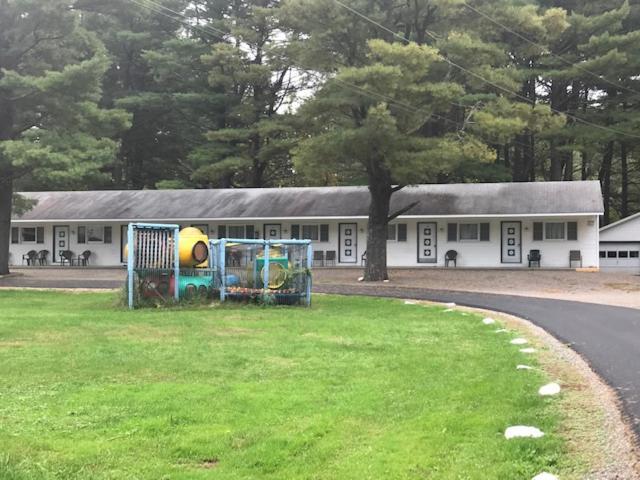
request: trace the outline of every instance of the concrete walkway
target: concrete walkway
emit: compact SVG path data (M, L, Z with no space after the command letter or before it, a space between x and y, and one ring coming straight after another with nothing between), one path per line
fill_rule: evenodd
M523 318L541 327L582 355L596 372L617 392L622 402L623 410L636 434L640 440L640 311L635 309L568 301L482 293L413 289L380 286L373 288L348 285L323 285L315 286L314 291L335 294L356 294L415 299L442 302L454 302L461 305L503 312Z

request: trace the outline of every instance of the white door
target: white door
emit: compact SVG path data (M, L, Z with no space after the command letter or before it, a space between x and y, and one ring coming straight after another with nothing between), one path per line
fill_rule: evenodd
M502 222L502 232L501 236L502 240L501 253L502 258L501 259L502 263L509 263L520 264L522 261L521 238L521 222Z
M358 263L357 233L357 224L353 223L344 224L340 223L339 226L339 263Z
M52 263L55 262L60 263L60 252L65 250L69 250L70 242L70 230L69 226L53 226L53 231Z
M418 223L417 226L418 233L417 246L417 257L418 263L437 263L437 224L432 222L427 223Z
M264 224L264 240L271 240L282 239L281 232L281 224Z

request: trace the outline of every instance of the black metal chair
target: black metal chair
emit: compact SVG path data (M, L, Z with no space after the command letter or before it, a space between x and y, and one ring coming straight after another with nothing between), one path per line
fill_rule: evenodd
M534 249L535 250L530 250L530 252L528 256L527 255L529 269L530 268L536 265L541 268L541 255L540 250Z
M361 266L365 266L367 261L367 251L365 250L361 256Z
M457 258L458 252L454 250L450 250L446 252L445 257L445 267L449 267L449 262L453 262L454 267L457 267Z
M325 265L328 266L335 266L336 264L336 251L331 250L327 251L326 250Z
M575 262L579 262L580 266L581 269L583 265L581 251L577 250L571 250L569 253L569 268L572 268L572 264Z
M324 266L324 251L318 250L314 250L313 255L313 266Z
M25 254L22 255L22 263L24 264L25 260L27 264L28 265L35 265L38 257L38 252L34 250L30 250Z
M38 254L37 259L40 266L43 266L48 264L48 259L49 251L47 250L42 250L38 252Z
M74 254L72 251L68 250L64 250L60 252L60 261L62 266L64 266L66 262L67 263L71 266L73 265L75 260L74 258Z
M92 253L90 250L85 250L77 257L76 262L77 265L87 266Z

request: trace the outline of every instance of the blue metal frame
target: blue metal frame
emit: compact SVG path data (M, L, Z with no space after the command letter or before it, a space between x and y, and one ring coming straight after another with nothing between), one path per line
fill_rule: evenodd
M268 293L269 268L270 260L270 250L271 246L280 245L307 245L307 262L306 266L308 273L307 286L305 294L305 299L307 307L311 305L311 299L312 281L311 274L313 254L313 248L311 240L299 240L295 239L279 240L247 239L232 239L224 238L217 240L209 240L209 244L210 252L218 251L217 267L220 273L220 301L224 302L227 296L226 289L226 244L233 243L251 245L262 245L264 249L263 288L263 294L265 297Z
M128 247L127 267L128 279L128 305L130 309L134 309L134 297L133 293L134 283L134 272L135 268L134 263L135 258L133 245L134 235L134 229L142 229L173 230L174 234L174 299L179 302L179 284L180 270L179 247L179 225L173 224L129 223L127 233Z

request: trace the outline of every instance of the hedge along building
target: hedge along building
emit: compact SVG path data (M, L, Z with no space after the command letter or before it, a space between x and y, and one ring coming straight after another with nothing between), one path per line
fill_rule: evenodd
M21 194L37 202L34 208L13 220L11 235L11 260L13 264L22 264L22 255L31 250L49 250L50 261L59 262L61 250L71 250L75 255L90 249L92 265L113 266L122 265L127 223L132 222L178 223L182 226L196 226L213 238L292 238L313 240L314 251L333 252L336 266L360 266L366 244L369 193L366 187L303 187L262 189L35 192ZM399 267L425 267L444 266L446 251L457 251L457 266L483 268L526 267L530 249L540 250L542 257L541 268L569 268L569 251L580 250L584 267L598 267L598 217L604 212L599 182L547 182L543 183L515 183L424 185L406 187L393 195L391 212L415 203L413 207L390 223L388 233L388 265Z

